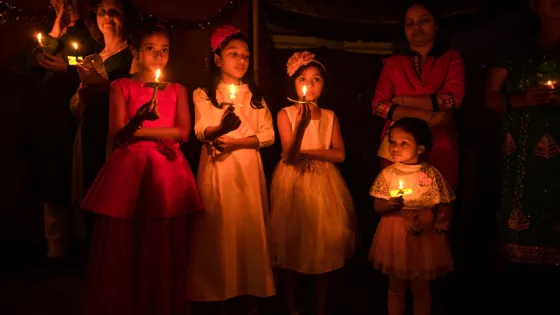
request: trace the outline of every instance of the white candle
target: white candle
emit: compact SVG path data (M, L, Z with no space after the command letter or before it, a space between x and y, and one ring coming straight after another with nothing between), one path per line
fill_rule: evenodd
M234 101L236 97L235 93L235 91L236 93L234 84L231 84L230 89L230 100L233 104L233 99Z
M73 42L72 44L74 48L75 51L76 63L78 63L78 46L77 42Z
M390 190L390 193L391 197L397 197L406 195L411 194L413 192L411 188L403 188L403 180L398 180L399 186L398 184L398 189Z

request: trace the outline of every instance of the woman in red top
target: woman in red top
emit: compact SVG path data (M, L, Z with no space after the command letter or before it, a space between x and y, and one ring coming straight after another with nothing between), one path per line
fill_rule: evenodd
M387 129L393 122L405 117L412 117L419 118L427 122L432 128L434 140L434 146L427 158L427 162L437 168L448 182L456 189L458 173L457 133L453 117L454 110L458 109L463 101L465 85L463 61L459 53L454 50L444 48L442 44L436 40L436 33L438 26L436 18L425 6L416 4L412 6L407 10L404 20L404 29L409 45L409 55L394 55L383 60L383 68L377 86L372 106L374 114L387 120L382 134L381 145L378 152L383 167L390 165L392 161L388 151Z

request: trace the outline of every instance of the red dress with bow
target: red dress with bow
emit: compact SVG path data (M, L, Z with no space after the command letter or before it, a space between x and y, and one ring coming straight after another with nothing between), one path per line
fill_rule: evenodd
M183 314L185 310L185 287L188 239L187 226L187 215L202 210L202 205L192 172L180 149L180 144L173 140L139 141L121 146L115 150L97 177L82 203L82 208L99 214L96 222L92 243L90 269L86 300L86 314ZM157 93L160 119L143 123L144 128L166 128L175 127L178 89L179 84L170 84L166 89ZM129 79L120 79L112 83L122 90L125 99L127 118L132 118L139 107L150 101L153 92L152 88L142 88L143 83Z
M463 60L457 51L451 49L440 55L429 55L423 66L420 66L419 56L413 54L409 55L398 55L389 57L383 60L382 72L378 81L372 106L374 114L387 120L381 138L382 144L377 154L382 158L392 160L387 149L387 131L392 122L387 116L392 105L392 99L396 96L432 96L442 99L440 110L460 108L464 97L465 84ZM444 126L432 128L434 147L425 161L437 168L452 187L456 187L458 179L458 164L457 133L454 121L452 119Z

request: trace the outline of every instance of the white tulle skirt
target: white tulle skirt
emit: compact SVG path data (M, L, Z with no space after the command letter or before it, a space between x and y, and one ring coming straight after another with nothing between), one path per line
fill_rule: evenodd
M343 267L347 258L353 254L355 243L355 218L353 202L343 178L337 168L331 163L315 161L304 161L295 165L290 165L280 162L277 166L274 173L271 190L271 215L269 229L269 235L272 260L275 267L292 270L307 274L318 274L332 271Z

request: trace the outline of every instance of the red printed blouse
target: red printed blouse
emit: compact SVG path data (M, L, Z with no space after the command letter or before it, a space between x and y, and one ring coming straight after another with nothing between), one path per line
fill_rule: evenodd
M420 64L420 58L417 54L391 56L383 60L383 67L376 88L374 99L372 105L374 114L387 120L381 137L382 144L378 152L379 157L391 160L388 150L387 134L388 128L391 124L392 108L396 107L391 100L396 96L431 96L434 104L434 111L460 108L464 97L465 84L463 60L457 51L451 49L438 56L429 55L422 68ZM452 186L456 188L458 172L457 136L454 121L450 120L448 126L432 128L434 145L426 161L438 169ZM437 105L437 99L441 99L441 105Z

